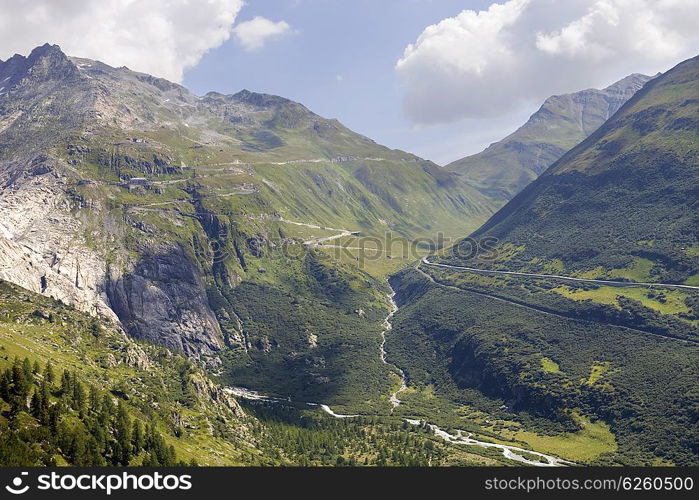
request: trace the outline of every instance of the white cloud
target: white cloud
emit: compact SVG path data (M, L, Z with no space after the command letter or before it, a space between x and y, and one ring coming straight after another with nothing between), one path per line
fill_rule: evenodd
M125 65L132 69L145 72L179 82L185 70L196 65L207 51L220 45L229 38L232 25L243 4L243 0L209 0L205 1L177 0L68 0L59 2L54 0L0 0L0 58L6 59L15 53L28 54L34 47L48 42L59 44L64 51L70 55L97 59L114 66Z
M656 73L699 53L699 31L695 25L699 13L699 0L510 0L501 4L494 3L485 11L465 10L456 16L426 28L414 44L409 45L396 65L396 71L404 86L406 112L414 122L424 124L444 123L470 117L501 115L525 102L539 102L550 95L608 84L632 72Z
M290 27L288 23L284 21L274 22L260 16L257 16L251 20L238 24L233 30L236 40L247 50L255 50L263 47L267 40L279 37L290 32Z

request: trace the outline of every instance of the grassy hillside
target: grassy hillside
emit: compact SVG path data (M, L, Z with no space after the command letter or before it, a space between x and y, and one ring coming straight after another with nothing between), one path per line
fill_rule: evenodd
M484 274L422 265L419 269L400 272L393 279L401 306L389 347L420 393L431 386L438 398L468 408L461 416L475 428L484 429L484 418L496 424L485 429L503 437L556 446L570 441L571 434L592 431L587 422L603 425L587 436L598 436L584 461L599 463L696 465L697 393L697 293L693 290L564 281L555 278ZM565 155L471 236L482 241L484 251L475 256L462 252L445 252L442 261L489 270L521 271L580 278L654 283L695 283L699 266L696 252L699 223L695 210L699 169L696 145L699 141L699 59L695 58L650 81L599 129ZM473 240L466 239L454 248L467 251Z
M9 393L1 394L0 433L3 437L2 465L74 464L87 465L158 463L162 465L194 461L202 465L239 464L261 454L255 450L251 429L252 419L196 366L184 358L158 346L133 341L112 326L52 300L0 281L0 371L10 373ZM162 440L167 455L136 448L127 453L120 447L118 429L124 421L130 422L122 432L131 437L136 426L145 434L149 428ZM44 415L37 408L32 395L46 393ZM109 422L122 414L126 414L121 422ZM13 377L19 363L21 378ZM19 390L18 379L26 387ZM31 370L22 369L23 361ZM48 375L47 363L52 367Z
M0 282L0 463L4 466L76 465L81 466L127 465L136 466L214 465L391 466L470 465L511 465L499 452L450 446L424 428L405 424L397 417L371 417L337 420L306 404L250 402L241 406L190 361L159 346L132 340L110 325L64 305L5 282Z

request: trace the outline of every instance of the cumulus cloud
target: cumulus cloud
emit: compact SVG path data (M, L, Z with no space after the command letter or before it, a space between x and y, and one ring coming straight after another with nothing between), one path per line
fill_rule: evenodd
M652 74L665 70L682 60L699 54L699 32L696 28L696 20L699 15L699 0L509 0L479 12L468 10L426 28L414 44L408 45L395 68L405 90L405 109L410 119L420 124L446 123L464 118L502 115L525 102L539 102L550 95L608 84L633 72Z
M70 55L97 59L114 66L125 65L133 69L180 82L185 69L195 66L207 51L220 45L230 37L231 28L243 4L243 0L209 0L205 2L185 0L70 0L58 2L54 0L0 0L0 59L6 59L15 53L28 54L32 48L47 42L57 44Z
M236 40L247 50L255 50L263 47L267 40L279 37L290 32L290 25L284 21L274 22L265 18L260 16L255 16L252 20L240 23L233 30Z

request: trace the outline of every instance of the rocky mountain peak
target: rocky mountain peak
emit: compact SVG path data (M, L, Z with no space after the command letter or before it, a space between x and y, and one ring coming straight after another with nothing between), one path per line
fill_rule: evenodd
M631 91L635 92L641 88L648 81L658 76L659 75L651 76L638 73L633 73L605 88L604 91L610 92L619 91Z
M254 92L244 89L243 90L231 96L233 100L243 103L249 104L257 107L264 108L277 107L287 105L298 104L288 99L278 96L267 94Z
M31 61L35 61L41 58L52 58L66 60L69 58L64 54L59 45L47 43L46 44L34 48L30 54L27 58Z
M26 79L37 81L58 80L76 75L77 70L75 66L62 51L58 45L47 44L35 48L27 57L16 54L6 61L0 64L0 80L5 80L6 84L2 86L7 88Z

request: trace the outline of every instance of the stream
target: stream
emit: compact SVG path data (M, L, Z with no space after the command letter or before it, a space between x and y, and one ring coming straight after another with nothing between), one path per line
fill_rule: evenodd
M380 356L381 360L384 364L389 365L385 348L386 336L392 329L392 325L391 320L398 310L398 307L394 299L395 297L395 292L391 287L391 293L387 295L391 306L391 311L385 319L383 323L383 329L381 334L382 340L380 347ZM401 402L398 396L401 392L407 390L407 378L403 370L396 365L394 365L401 379L401 386L393 393L391 395L389 401L395 409Z
M435 425L418 420L405 418L408 424L419 426L424 424L438 437L452 444L474 446L498 449L502 451L503 457L527 465L541 467L550 467L575 465L574 463L546 454L513 446L487 442L474 439L471 433L459 430L455 434L451 434ZM268 396L255 391L239 387L228 387L223 390L234 396L249 400L288 403L292 402L290 397L286 399ZM382 340L380 347L380 358L383 363L388 365L387 355L385 350L386 334L393 330L391 320L399 308L395 301L395 292L391 287L391 293L387 295L391 305L391 310L383 322L383 329L381 334ZM301 404L313 407L317 407L329 415L338 419L355 418L363 416L356 414L339 414L333 411L331 407L323 403L303 402ZM403 370L395 366L402 380L401 387L390 396L390 402L394 408L401 404L399 394L407 389L407 378ZM527 457L536 456L541 460L533 460Z

